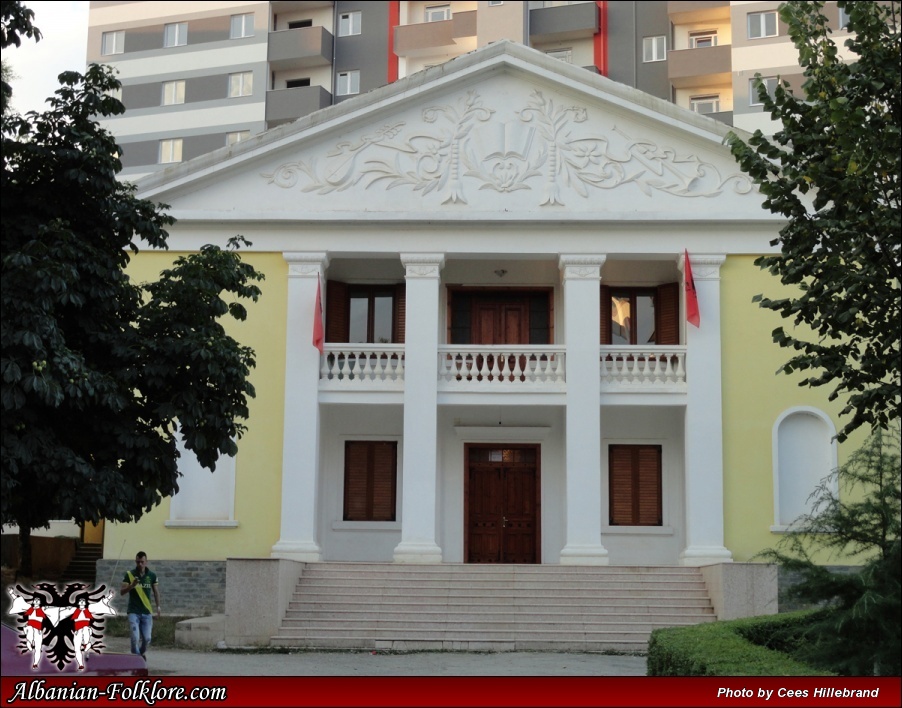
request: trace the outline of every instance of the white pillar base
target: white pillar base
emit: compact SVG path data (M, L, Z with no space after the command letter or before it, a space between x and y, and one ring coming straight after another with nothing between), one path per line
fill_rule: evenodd
M729 550L721 546L690 546L683 550L680 555L680 564L684 566L700 566L723 563L728 563L733 562L732 554Z
M424 543L406 542L402 541L394 550L393 559L395 563L404 564L441 564L443 561L441 548L438 545L430 543Z
M560 556L560 565L585 565L594 566L609 565L610 560L607 549L600 544L596 545L571 545L569 544L562 549Z
M302 562L322 562L321 551L317 543L311 542L289 542L281 540L274 545L270 554L272 558L277 558Z

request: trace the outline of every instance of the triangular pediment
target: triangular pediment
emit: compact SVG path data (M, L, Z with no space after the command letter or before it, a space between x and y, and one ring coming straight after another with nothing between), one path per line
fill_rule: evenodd
M170 204L175 217L192 220L336 222L375 221L440 221L685 220L708 221L769 219L751 182L739 169L723 142L729 127L512 42L500 42L237 144L141 180L138 195Z

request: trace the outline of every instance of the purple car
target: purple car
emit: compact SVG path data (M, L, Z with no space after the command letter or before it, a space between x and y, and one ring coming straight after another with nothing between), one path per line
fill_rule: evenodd
M117 653L89 653L85 659L86 663L83 671L78 671L76 661L69 662L59 669L43 654L36 669L32 669L32 652L22 653L19 647L19 636L15 629L4 624L0 628L2 632L2 645L0 645L0 676L56 676L66 674L74 674L90 676L125 676L144 677L149 676L145 660L137 655Z

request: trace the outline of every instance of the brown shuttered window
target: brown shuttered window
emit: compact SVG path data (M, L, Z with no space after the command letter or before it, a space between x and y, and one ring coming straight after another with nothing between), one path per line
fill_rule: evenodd
M661 446L649 445L610 445L609 450L609 523L613 526L662 526L662 485Z
M403 343L406 323L406 285L402 283L394 285L350 285L341 281L328 280L326 290L326 343Z
M670 345L679 344L680 332L679 304L680 292L678 283L667 283L653 289L645 288L613 287L602 284L600 295L600 344L639 345L643 344Z
M396 514L397 443L392 441L345 441L345 452L344 512L343 517L345 521L395 521Z

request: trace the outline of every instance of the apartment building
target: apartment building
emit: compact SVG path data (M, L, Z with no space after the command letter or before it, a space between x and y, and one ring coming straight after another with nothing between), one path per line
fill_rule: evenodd
M502 39L514 41L686 108L747 130L769 129L770 123L750 85L759 72L774 86L778 76L797 86L801 77L794 49L777 15L778 2L730 2L723 0L684 2L457 0L440 4L432 1L313 1L299 2L91 2L87 61L111 64L118 70L127 114L104 121L123 145L124 177L133 179L218 149ZM834 3L827 4L839 29L844 23Z

